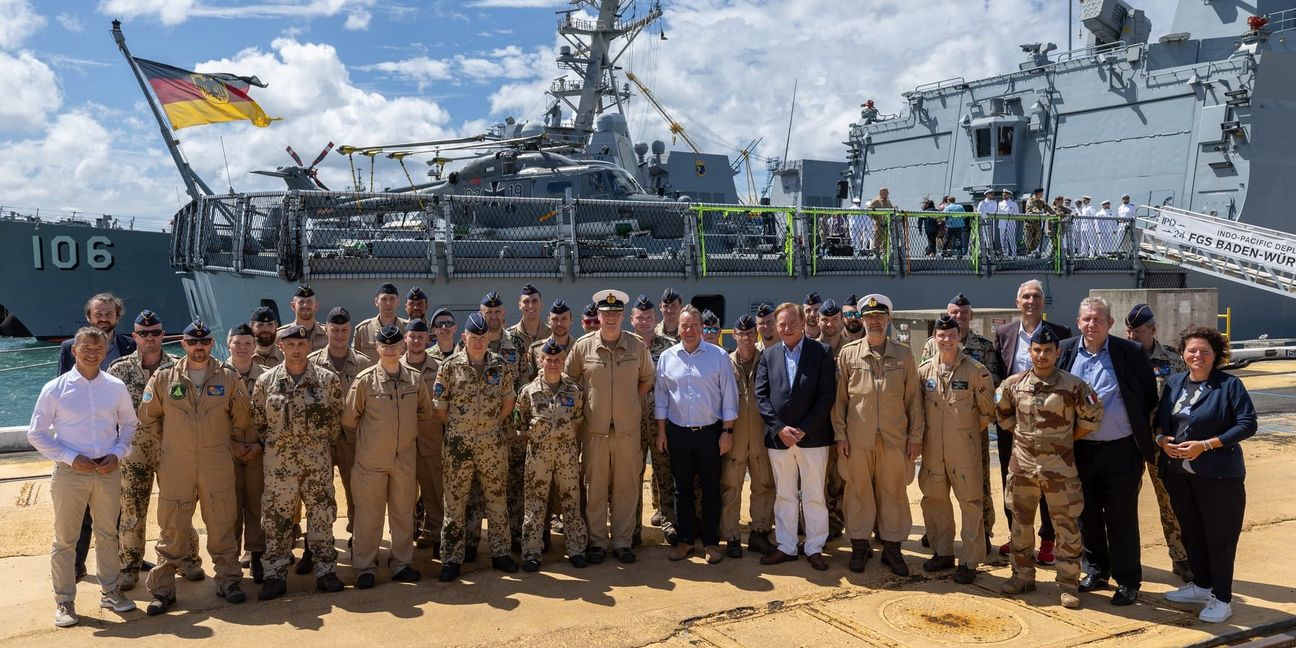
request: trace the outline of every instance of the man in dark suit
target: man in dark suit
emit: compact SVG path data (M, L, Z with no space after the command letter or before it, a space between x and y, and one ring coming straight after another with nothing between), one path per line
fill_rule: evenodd
M1068 327L1043 320L1045 297L1042 283L1035 278L1021 284L1017 290L1016 303L1020 313L1019 320L998 326L995 332L995 350L999 356L1004 373L1003 378L1029 370L1032 365L1029 355L1030 339L1041 327L1051 329L1059 340L1064 340L1072 336ZM1040 498L1040 525L1039 536L1041 540L1037 560L1040 564L1051 565L1055 563L1054 548L1055 533L1046 501ZM1008 468L1012 453L1013 433L998 428L996 437L1002 483L1005 489L1004 510L1010 530L1012 526L1013 517L1006 491ZM999 555L1008 556L1010 546L1006 543L999 547Z
M101 370L106 370L111 363L117 359L132 354L136 348L136 342L130 335L115 333L115 329L124 309L124 301L111 293L99 293L90 298L85 304L85 316L88 324L103 331L108 336L108 348L101 365ZM85 512L79 537L75 547L75 574L78 579L88 572L85 565L89 549L92 530L92 524L89 506ZM73 339L67 339L61 344L59 352L58 374L61 375L71 370L75 365L75 359L72 354Z
M805 552L812 567L821 572L829 567L822 552L828 533L828 514L825 498L825 481L828 458L834 444L830 415L836 392L835 364L831 355L823 345L806 337L804 315L798 305L784 302L775 310L776 326L781 342L764 349L758 363L755 380L755 396L765 427L765 440L775 481L775 535L778 548L761 559L762 564L771 565L796 560L798 533L798 490L805 519Z
M1084 507L1080 517L1080 528L1089 572L1080 582L1081 593L1106 588L1110 577L1119 585L1111 600L1114 605L1134 604L1141 584L1139 524L1137 504L1145 463L1153 459L1155 447L1150 419L1158 403L1155 376L1148 359L1137 344L1108 334L1114 323L1108 303L1100 297L1089 297L1081 302L1077 319L1080 336L1063 341L1057 365L1086 381L1102 400L1105 414L1098 430L1075 442L1075 461L1084 497Z

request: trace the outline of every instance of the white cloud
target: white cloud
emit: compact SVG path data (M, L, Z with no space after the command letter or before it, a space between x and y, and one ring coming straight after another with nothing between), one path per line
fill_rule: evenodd
M64 12L56 15L55 19L66 31L77 33L83 32L85 28L80 18L72 14Z
M546 48L539 48L531 52L525 52L514 44L477 55L459 54L447 59L433 59L425 55L397 61L387 61L357 68L366 71L375 71L414 81L421 92L430 81L470 81L478 83L501 80L513 80L530 79L545 73L551 66L552 52Z
M208 4L198 0L100 0L99 11L105 14L129 18L144 16L154 16L166 25L180 24L193 17L236 19L256 19L328 17L345 13L347 18L344 26L348 29L362 30L367 28L372 16L367 9L375 4L375 0L286 0L275 2L241 5Z
M101 0L98 8L99 12L114 18L130 19L143 16L155 16L165 25L177 25L188 19L189 15L195 4L195 0Z
M0 0L0 49L10 49L20 47L26 39L45 24L45 18L39 14L35 10L27 0Z
M421 94L428 82L449 80L453 78L453 66L447 61L422 56L398 61L388 61L358 68L367 71L376 71L413 80L418 84L418 89Z
M555 0L474 0L468 3L468 7L481 8L549 8L559 6L561 3Z
M47 65L25 50L14 54L0 51L0 92L4 93L5 100L0 102L0 132L26 132L39 129L46 121L51 113L59 108L62 98L54 73Z
M367 30L372 18L372 14L368 11L362 8L357 8L350 12L343 26L349 30Z

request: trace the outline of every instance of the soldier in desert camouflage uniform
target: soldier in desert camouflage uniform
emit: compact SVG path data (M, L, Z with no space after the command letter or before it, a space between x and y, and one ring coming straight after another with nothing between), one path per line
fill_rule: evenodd
M519 420L528 442L526 465L526 507L523 531L523 569L531 573L539 570L543 545L542 535L546 520L545 511L552 483L557 489L565 521L566 548L572 566L580 568L588 565L584 553L588 539L580 507L580 472L577 430L583 418L584 396L579 386L561 373L566 361L564 348L552 340L547 340L542 348L542 374L522 388L516 403Z
M1038 256L1040 252L1040 246L1043 239L1043 218L1054 214L1053 208L1044 200L1044 189L1036 188L1026 202L1025 207L1025 213L1032 218L1025 221L1025 247L1024 254Z
M1172 348L1159 343L1156 337L1157 328L1153 310L1146 304L1136 304L1128 313L1125 322L1127 339L1139 343L1147 354L1155 375L1158 398L1164 393L1167 379L1174 374L1187 372L1188 368L1181 355ZM1158 505L1163 533L1172 562L1172 571L1187 583L1192 582L1193 576L1182 538L1182 532L1177 518L1173 510L1163 481L1159 475L1155 458L1149 465L1147 473L1151 480Z
M1008 498L1013 517L1011 541L1013 576L1000 586L1003 593L1013 595L1035 590L1034 519L1040 498L1046 498L1056 533L1056 566L1061 605L1068 608L1078 608L1079 558L1082 548L1078 519L1083 507L1083 497L1074 458L1074 442L1099 428L1104 408L1096 393L1081 379L1056 367L1059 341L1055 332L1041 326L1031 339L1030 352L1033 368L1003 380L996 392L996 413L1000 428L1014 433L1009 469Z
M121 477L121 514L118 522L121 571L120 590L125 591L133 590L144 563L143 558L148 511L160 449L149 437L135 435L128 457L120 463ZM125 383L132 400L133 407L138 411L142 395L149 379L156 370L173 366L177 359L162 351L163 326L153 311L144 309L135 319L133 336L137 344L136 351L115 361L108 367L107 372ZM203 577L201 559L197 553L197 533L191 533L190 557L183 567L187 578L192 574L200 581Z
M527 346L520 346L523 339L507 332L504 325L506 317L502 299L497 292L491 291L484 296L479 307L479 311L487 325L488 349L499 356L505 367L512 375L512 380L515 390L524 384L521 380L526 373L522 356ZM520 551L526 449L525 439L520 438L515 422L511 418L505 421L503 430L507 460L506 502L510 530L509 535L513 551ZM478 515L469 519L468 526L479 525L481 508L473 505L480 502L475 492L470 500L469 511ZM457 349L462 351L466 346L461 342Z
M310 361L311 337L304 327L292 326L279 332L280 345L285 357L284 363L268 371L255 383L251 399L252 427L258 431L260 444L264 447L264 487L261 524L268 543L262 562L266 577L258 598L266 601L286 593L286 576L294 541L294 520L299 501L304 504L307 529L307 542L313 557L317 590L332 592L343 590L343 585L334 572L338 553L334 545L333 526L338 512L332 476L332 442L339 433L343 399L341 380L337 375Z
M465 527L478 522L467 514L470 485L476 478L483 491L492 555L492 567L512 574L519 568L509 554L509 534L505 492L508 468L507 440L504 436L516 397L513 382L515 375L499 355L489 350L489 328L481 312L467 317L463 335L464 347L442 363L437 375L433 395L436 414L446 424L443 459L445 495L442 540L443 565L438 578L445 583L457 579L465 556Z
M264 576L261 560L265 550L265 537L261 524L262 511L261 504L264 488L263 449L258 443L258 429L248 428L237 441L248 445L252 453L245 459L234 458L237 517L235 527L236 540L247 558L247 566L251 568L254 583L262 584ZM227 346L231 355L223 365L237 373L242 380L250 396L256 380L266 369L252 361L256 343L249 325L242 324L231 329L227 338Z
M650 521L653 525L662 528L668 544L675 544L673 488L669 458L666 453L658 451L655 446L657 431L656 421L652 417L653 391L645 396L641 421L641 447L646 457L651 450L652 475L649 487L650 501L653 511ZM631 325L635 332L644 341L655 364L664 350L677 343L677 339L658 332L655 309L652 302L644 295L640 295L631 311ZM643 499L641 495L636 520L636 526L631 547L641 545Z

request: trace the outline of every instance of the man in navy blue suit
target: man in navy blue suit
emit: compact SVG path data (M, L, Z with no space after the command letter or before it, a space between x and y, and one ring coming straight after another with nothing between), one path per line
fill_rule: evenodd
M775 481L775 534L778 548L761 559L763 565L774 565L797 559L798 513L803 510L806 536L804 550L812 567L821 572L829 567L822 551L828 535L828 513L825 500L825 481L828 458L834 444L830 415L836 389L835 366L832 356L824 346L805 337L805 319L800 306L784 302L775 310L776 328L782 342L765 348L757 366L755 389L758 408L765 424L765 440Z

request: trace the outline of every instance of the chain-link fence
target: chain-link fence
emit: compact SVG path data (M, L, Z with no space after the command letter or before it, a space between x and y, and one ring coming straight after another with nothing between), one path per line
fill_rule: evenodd
M976 225L976 214L964 212L909 212L898 215L899 223L896 228L900 236L900 254L905 274L965 274L980 272L980 237Z
M574 202L573 211L575 249L572 264L575 274L591 276L684 276L693 258L694 233L690 221L692 214L687 203L669 201L653 202L597 200L582 199Z
M806 241L811 275L850 274L889 274L893 273L894 241L893 229L899 221L897 215L891 211L834 209L803 209Z
M266 220L266 231L277 221L280 238L281 274L291 273L292 245L301 245L302 274L312 276L417 278L435 276L437 268L433 262L434 217L435 201L431 196L411 194L301 192L289 196L287 205L294 218L276 219L272 212Z
M699 269L702 276L746 275L791 276L795 274L794 262L795 258L792 234L794 226L795 212L789 208L719 205L695 205L699 251Z
M447 268L450 276L459 277L511 276L554 277L563 273L562 259L571 231L570 217L561 200L552 199L471 196L452 196L446 198L440 210L447 233Z

